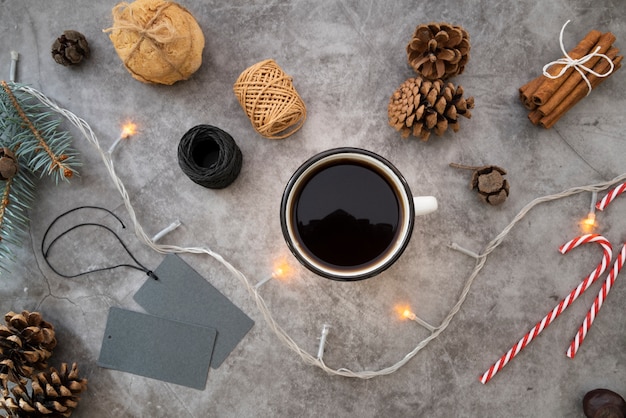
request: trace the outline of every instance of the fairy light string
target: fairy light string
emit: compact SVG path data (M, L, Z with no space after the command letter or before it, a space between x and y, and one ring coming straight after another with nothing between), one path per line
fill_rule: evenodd
M461 308L469 292L474 281L483 268L489 255L500 245L508 234L532 209L541 204L586 192L598 192L606 189L615 184L626 180L626 172L608 181L594 184L569 188L561 192L537 198L525 205L509 224L478 253L463 251L475 259L475 266L465 282L458 299L439 326L429 326L431 333L394 364L377 370L354 371L348 368L335 368L327 366L321 356L311 354L299 346L275 320L257 287L239 270L219 254L207 247L184 247L173 245L159 244L147 235L138 220L127 191L122 181L116 173L110 153L103 151L96 136L88 123L68 110L61 108L42 93L28 86L20 86L21 90L32 95L42 103L61 115L77 128L84 138L93 145L100 155L114 185L121 196L137 237L153 250L163 254L178 253L205 254L215 259L227 268L245 286L267 324L281 342L300 357L305 364L318 367L328 374L354 378L368 379L393 373L410 361L411 359L444 331ZM451 248L458 250L458 245L452 244Z

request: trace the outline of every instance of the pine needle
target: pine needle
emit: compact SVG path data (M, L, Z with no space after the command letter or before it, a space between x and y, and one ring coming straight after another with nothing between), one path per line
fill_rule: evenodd
M71 134L60 129L61 120L43 104L20 89L22 85L2 80L0 92L0 148L5 147L12 151L16 156L19 168L15 176L7 180L0 180L0 272L9 272L8 265L16 260L12 248L19 246L29 227L29 219L28 212L35 198L35 184L33 180L36 175L40 177L50 176L57 185L61 181L67 181L78 173L77 169L80 165L77 152L71 146Z

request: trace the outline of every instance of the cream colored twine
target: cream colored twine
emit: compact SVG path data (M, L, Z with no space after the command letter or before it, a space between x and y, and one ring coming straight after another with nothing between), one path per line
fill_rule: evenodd
M607 55L598 53L601 48L599 45L595 50L595 51L578 59L574 59L569 55L564 47L563 38L564 29L570 21L569 19L561 28L559 40L561 49L565 57L559 59L546 64L543 68L543 75L551 79L557 79L564 75L569 68L574 68L581 76L586 83L588 88L587 96L592 91L592 86L585 73L585 71L597 77L607 77L614 71L614 63ZM585 64L594 57L598 57L606 59L609 63L611 67L605 73L601 74L585 66ZM547 70L554 65L564 65L558 73L552 76Z
M353 371L347 368L332 368L325 364L321 357L314 356L299 346L275 320L256 286L251 283L247 277L219 254L206 247L183 247L157 244L154 240L147 236L139 222L123 182L116 174L111 156L100 147L97 137L86 122L69 111L59 107L40 92L27 86L23 86L19 89L34 96L42 103L69 120L95 148L99 152L113 182L121 195L129 216L134 226L136 236L149 247L160 253L181 253L204 254L212 257L224 265L246 287L266 322L281 342L298 355L304 363L318 367L332 375L364 379L368 379L393 373L403 366L444 331L461 308L473 282L484 266L488 257L502 242L511 229L537 205L584 192L599 192L626 180L626 173L606 182L570 188L562 192L534 199L523 208L503 231L490 241L481 254L466 253L476 259L475 267L466 281L457 301L439 326L424 327L431 331L430 335L423 340L411 351L394 364L377 370Z

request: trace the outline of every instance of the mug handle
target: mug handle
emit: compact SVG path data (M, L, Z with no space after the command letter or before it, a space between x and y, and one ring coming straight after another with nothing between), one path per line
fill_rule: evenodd
M416 216L420 215L424 215L435 211L438 207L438 203L436 198L432 196L413 196L415 212Z

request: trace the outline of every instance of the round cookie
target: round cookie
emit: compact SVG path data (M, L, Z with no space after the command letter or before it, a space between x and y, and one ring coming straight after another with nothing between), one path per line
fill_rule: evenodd
M113 27L106 29L118 55L127 69L135 79L144 82L171 85L178 81L187 79L200 67L205 40L201 29L192 14L182 6L174 2L159 0L137 0L131 3L119 3L113 9Z

